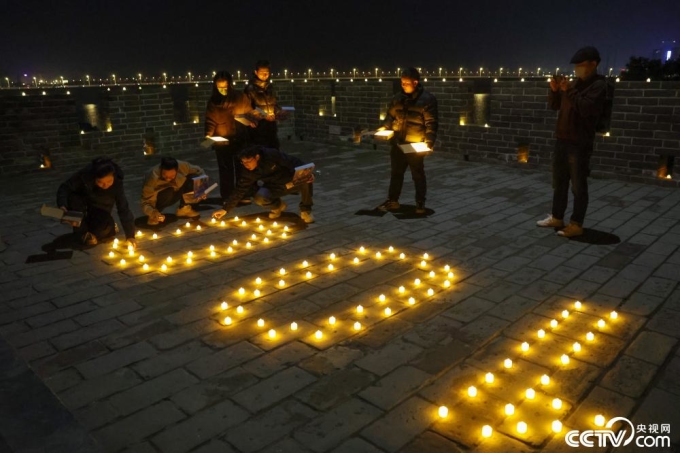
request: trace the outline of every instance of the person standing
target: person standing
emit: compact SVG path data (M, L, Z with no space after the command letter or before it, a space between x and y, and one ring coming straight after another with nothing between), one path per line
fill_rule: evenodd
M556 141L552 164L553 195L552 212L548 217L537 222L537 226L544 227L559 228L557 234L564 237L575 237L583 234L583 225L589 200L588 188L589 162L592 153L597 124L603 112L606 100L607 84L605 77L597 74L597 67L601 60L598 50L593 47L585 47L578 50L570 61L574 66L575 80L571 83L567 77L556 76L551 79L548 100L549 108L559 111L556 128ZM568 202L568 194L570 182L574 200L572 213L569 224L565 228L564 217Z
M436 97L425 90L420 83L420 75L417 69L411 67L404 70L401 74L401 91L394 96L388 109L384 125L377 130L394 130L394 135L391 140L390 160L391 164L391 176L387 200L377 208L386 211L392 211L400 208L399 199L401 192L406 169L410 168L415 187L416 214L426 214L425 206L427 187L424 166L424 155L416 153L405 154L398 145L424 142L432 151L436 140L438 125L438 109Z
M251 107L256 110L259 120L257 126L251 130L251 143L263 146L269 148L280 149L280 143L278 138L277 121L277 117L281 116L282 111L277 102L270 79L270 65L268 61L264 60L260 60L256 63L253 76L245 87L244 91L251 101Z
M215 142L213 146L218 164L220 194L223 201L228 199L235 186L238 176L237 172L239 168L237 157L239 152L247 146L249 139L248 127L255 127L250 100L244 93L234 89L232 75L226 71L220 71L214 76L212 94L207 104L205 119L205 136L209 138L214 137L221 137L229 140L225 142Z

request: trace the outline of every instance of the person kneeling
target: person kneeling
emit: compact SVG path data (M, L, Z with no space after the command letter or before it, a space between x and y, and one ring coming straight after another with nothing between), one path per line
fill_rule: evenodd
M312 213L313 175L308 181L293 185L292 179L295 173L295 168L304 164L300 159L277 150L260 146L252 146L239 153L240 161L244 168L235 191L223 205L223 209L214 212L213 217L220 218L233 209L248 191L253 187L257 187L258 181L263 182L252 199L259 205L270 209L269 219L277 219L288 206L281 198L285 195L299 192L301 196L300 207L300 216L305 223L314 223L314 218Z
M205 174L201 168L184 161L178 160L171 157L163 157L160 163L150 169L145 178L141 199L142 210L148 217L147 225L157 225L165 220L162 210L179 202L179 206L176 212L177 217L195 218L201 216L183 199L185 194L193 191L193 177L201 176ZM200 201L206 197L202 196L196 200Z
M78 227L74 223L74 233L79 234L83 243L87 245L95 245L101 240L114 236L117 232L117 227L111 215L113 205L117 206L118 214L129 246L136 247L136 242L134 238L134 217L131 211L123 189L123 171L108 158L96 158L87 166L77 172L66 181L60 185L57 194L57 205L64 211L76 211L85 213L83 220Z

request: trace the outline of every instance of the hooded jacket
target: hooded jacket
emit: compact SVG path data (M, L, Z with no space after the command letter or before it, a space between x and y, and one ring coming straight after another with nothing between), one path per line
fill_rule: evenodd
M386 129L390 129L395 131L394 139L398 144L421 142L426 142L431 145L435 144L438 127L438 110L437 99L419 84L412 94L406 94L403 90L394 96L388 109L385 121L383 125Z
M74 194L79 196L86 200L87 206L91 206L105 211L110 213L115 205L117 209L120 220L127 239L134 238L134 217L131 211L126 197L124 192L123 181L124 176L122 171L118 165L113 163L115 169L114 178L114 183L107 189L102 189L95 184L95 178L93 172L93 164L90 164L73 175L66 181L59 186L57 193L57 206L64 206L68 207L68 201L69 195Z

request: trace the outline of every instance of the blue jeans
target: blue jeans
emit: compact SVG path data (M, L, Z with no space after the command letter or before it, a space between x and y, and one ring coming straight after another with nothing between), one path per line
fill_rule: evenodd
M589 199L587 179L589 172L590 149L583 146L557 140L553 156L552 175L554 192L553 197L552 216L557 219L563 220L568 203L569 184L571 183L571 189L574 199L574 206L570 221L582 226L588 206Z

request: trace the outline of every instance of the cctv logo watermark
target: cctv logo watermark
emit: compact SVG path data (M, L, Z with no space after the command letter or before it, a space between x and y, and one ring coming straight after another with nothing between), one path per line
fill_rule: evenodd
M654 424L646 425L642 424L637 426L637 430L633 423L626 418L622 417L615 417L607 422L605 429L589 430L583 431L573 430L568 432L565 437L565 442L571 447L619 447L626 446L634 442L636 446L643 448L646 447L652 448L665 447L670 447L670 436L661 435L665 433L670 434L670 424L664 424L660 425L660 430L658 424ZM618 421L622 424L621 428L616 433L612 428Z

